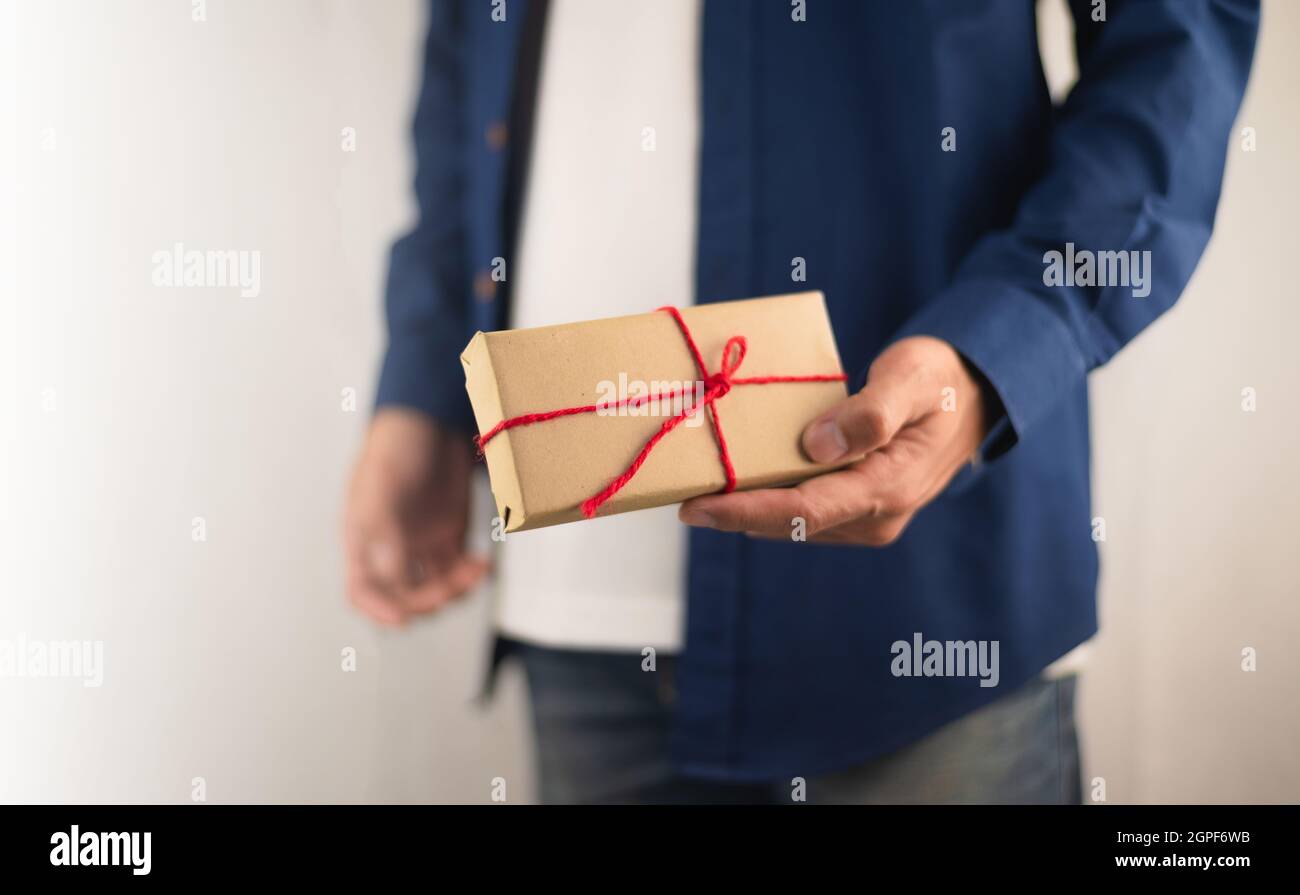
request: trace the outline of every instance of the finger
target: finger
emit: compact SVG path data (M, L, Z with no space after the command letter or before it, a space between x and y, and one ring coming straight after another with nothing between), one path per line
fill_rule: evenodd
M757 490L694 498L683 503L679 510L679 519L688 525L740 532L755 531L778 537L791 531L792 520L800 515L804 505L802 497L793 489L761 489Z
M400 626L406 623L406 614L396 602L372 582L360 576L350 576L347 585L347 593L350 601L364 615L381 624L391 626Z
M804 537L795 537L793 531L779 535L764 531L744 531L747 537L773 542L786 541L797 543L804 542L829 545L886 546L896 541L907 527L915 514L910 512L877 517L865 517Z
M490 568L490 562L487 557L479 555L464 555L460 560L458 564L449 575L450 583L454 596L460 596L468 593L478 586L486 577Z
M429 612L463 595L477 585L487 573L489 562L485 556L465 552L465 526L445 520L431 526L412 546L414 573L409 588L399 594L405 607L416 612Z
M885 547L897 542L915 515L912 511L876 517L865 517L819 533L808 539L813 542L831 544L849 544L874 547Z
M472 591L486 576L489 564L486 558L478 556L461 556L454 560L450 566L433 574L427 580L422 581L404 595L402 604L409 612L423 613L434 611Z
M413 562L405 536L399 525L394 522L386 520L372 524L360 535L360 558L364 574L390 593L398 595L413 586Z
M909 439L900 439L886 448L872 453L847 468L813 477L792 488L759 490L695 498L684 503L679 511L679 518L687 524L727 531L754 532L775 537L787 537L800 519L806 536L810 537L862 517L879 517L909 511L919 499L930 477L923 456Z
M867 383L862 390L841 402L808 425L802 435L802 445L806 454L815 462L828 463L876 450L889 443L900 429L924 416L934 407L936 396L923 371L915 367L902 367L896 364L880 364L873 367Z
M351 603L365 615L373 620L386 625L400 625L405 623L405 615L394 596L373 576L366 558L368 540L364 537L361 526L351 517L345 524L344 537L346 574L345 578L347 595Z

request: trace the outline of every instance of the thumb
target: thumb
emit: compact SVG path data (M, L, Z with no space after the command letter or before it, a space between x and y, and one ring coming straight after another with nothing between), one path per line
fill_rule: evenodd
M395 520L386 520L371 528L363 534L362 559L371 578L388 589L401 589L409 586L410 556L407 540L401 527Z
M894 371L887 365L875 365L863 390L841 402L808 425L802 436L802 446L807 455L815 462L828 463L874 451L888 444L902 428L925 415L931 402L926 398L930 391L921 384L922 377Z

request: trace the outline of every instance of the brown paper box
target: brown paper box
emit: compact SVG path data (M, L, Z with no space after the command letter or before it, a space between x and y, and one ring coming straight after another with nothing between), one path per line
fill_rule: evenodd
M668 312L651 313L563 325L476 334L462 354L467 390L481 434L508 417L608 401L621 376L662 393L670 383L692 385L702 379L681 332ZM506 532L582 520L579 504L599 492L624 470L672 412L653 415L585 413L514 427L494 436L483 449L494 495ZM711 374L719 370L723 348L730 336L744 335L749 349L735 377L838 374L842 370L821 292L693 306L680 309ZM737 385L715 403L736 473L737 490L790 484L834 467L808 462L800 447L800 435L809 422L847 395L844 382L835 381ZM665 435L630 482L598 509L601 516L675 503L723 489L726 478L706 409Z

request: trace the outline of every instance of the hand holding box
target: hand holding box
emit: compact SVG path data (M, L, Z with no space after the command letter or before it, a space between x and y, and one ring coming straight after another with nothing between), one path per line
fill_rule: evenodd
M834 467L810 462L799 448L803 426L846 396L845 381L821 292L703 305L566 325L476 334L461 357L498 510L509 532L668 504L711 492L791 484Z

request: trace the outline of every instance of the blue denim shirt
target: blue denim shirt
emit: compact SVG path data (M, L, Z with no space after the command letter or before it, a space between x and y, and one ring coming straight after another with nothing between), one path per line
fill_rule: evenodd
M772 779L839 769L904 745L1021 684L1096 631L1097 558L1091 530L1087 376L1178 299L1210 237L1232 125L1245 87L1258 27L1258 0L1110 0L1100 22L1090 0L1072 0L1081 79L1062 106L1053 107L1040 66L1033 0L937 0L807 3L803 22L787 0L705 0L701 58L702 122L696 300L710 302L810 288L825 291L841 355L850 371L863 371L886 344L905 335L926 334L948 340L986 377L1002 406L979 466L965 471L886 549L767 542L706 530L691 531L686 646L680 665L673 754L682 772L733 780ZM419 408L451 426L473 430L458 357L473 331L502 328L505 301L486 271L513 243L505 225L508 159L519 142L505 133L527 1L433 0L415 128L419 223L393 247L386 301L390 337L377 402ZM999 642L998 686L982 686L976 676L895 676L893 643L923 639ZM1045 254L1075 250L1151 253L1145 298L1130 284L1048 283ZM791 284L794 258L805 259L807 283ZM635 576L635 560L617 571Z

